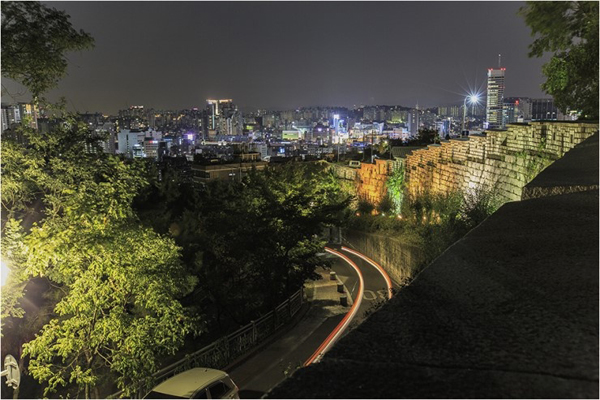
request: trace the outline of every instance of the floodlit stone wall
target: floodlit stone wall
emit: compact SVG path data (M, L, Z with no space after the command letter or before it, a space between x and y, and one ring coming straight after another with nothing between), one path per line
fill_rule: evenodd
M376 159L374 164L366 163L362 162L360 168L354 168L343 166L333 165L337 175L340 179L354 182L356 187L356 194L359 199L367 200L370 203L377 206L387 194L387 188L386 183L388 178L397 167L398 163L391 160Z
M476 135L466 138L453 139L415 151L406 156L405 169L408 194L415 195L427 191L434 193L448 193L459 190L465 192L479 188L496 190L496 194L505 201L520 200L524 186L554 160L560 158L569 150L598 131L598 123L574 122L534 122L527 124L511 124L506 131L487 131L485 135Z
M362 163L360 168L357 172L358 183L357 190L357 194L360 199L363 199L374 205L378 205L387 193L387 185L386 187L387 178L392 174L392 162L387 160L376 159L374 164Z

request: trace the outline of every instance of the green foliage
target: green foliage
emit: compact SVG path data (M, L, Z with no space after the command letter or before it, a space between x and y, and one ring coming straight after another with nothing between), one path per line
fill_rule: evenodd
M599 5L598 1L548 2L537 2L531 1L519 11L532 31L532 36L536 38L530 46L529 57L540 57L546 52L554 53L551 60L543 66L543 72L548 80L541 86L545 91L553 96L558 107L562 110L573 109L581 111L584 117L597 120L598 116L599 39Z
M343 222L345 209L350 199L341 189L336 178L325 166L318 164L291 164L260 171L253 171L241 182L212 182L203 195L199 218L202 232L203 251L197 262L203 289L224 312L239 323L250 317L252 312L269 310L300 287L306 280L318 278L314 268L324 263L316 254L322 252L324 242L319 238L325 226Z
M388 194L390 198L393 203L393 211L396 213L400 213L402 208L403 199L404 199L405 182L404 165L399 168L394 170L391 175L386 182Z
M491 188L483 187L479 187L470 190L463 196L463 200L460 206L460 217L469 229L470 229L478 225L497 210L503 203L493 186Z
M439 137L437 131L433 129L419 129L417 138L410 140L408 144L411 146L425 145L435 144L433 143L439 142Z
M26 122L16 129L21 142L3 139L1 150L2 174L2 258L11 268L7 286L3 288L2 299L3 332L19 353L24 340L23 353L29 360L28 371L35 379L46 383L44 396L59 391L62 396L98 396L97 387L104 382L125 388L133 381L145 381L159 368L162 355L172 354L182 345L186 335L199 332L199 317L188 313L179 299L193 290L198 280L185 272L180 259L180 249L173 240L141 226L131 202L148 183L141 165L103 154L85 124L72 115L46 105L45 109L58 115L55 129L45 134L32 130ZM65 73L67 52L91 47L93 40L86 32L73 30L66 14L34 2L2 2L2 74L23 84L32 92L35 103L39 103L39 96L54 86ZM26 288L44 290L43 294L31 292L22 297ZM45 281L48 286L34 284Z
M546 147L546 141L542 140L535 151L530 151L524 150L515 154L516 158L523 160L524 165L523 178L526 184L532 180L542 171L554 161L554 158L544 151Z
M119 387L123 388L133 380L144 379L160 367L158 363L162 355L175 352L189 332L198 332L197 318L190 316L178 300L192 290L197 281L186 274L181 264L179 249L172 240L140 226L131 204L138 192L147 184L140 164L126 162L117 157L86 151L94 145L86 127L73 116L65 115L56 129L43 135L24 126L20 128L28 142L27 146L4 140L2 150L3 214L7 219L3 225L2 257L12 268L8 293L3 290L2 314L14 317L22 316L17 302L27 281L36 277L46 277L56 293L52 315L35 339L24 345L24 354L30 357L29 371L34 378L46 383L45 396L66 385L68 394L90 396L90 390L111 372Z
M362 215L368 215L370 214L375 210L375 206L368 201L369 200L363 198L359 198L358 200L357 207L357 211Z
M184 337L193 330L195 320L187 315L176 298L191 290L195 282L183 273L179 260L178 249L172 241L164 238L149 230L134 226L119 226L115 224L101 233L96 228L85 223L74 224L70 219L45 223L43 229L34 228L26 241L26 246L38 249L31 254L26 265L31 275L46 275L59 284L65 293L54 309L56 316L42 330L35 339L24 346L24 354L31 357L29 371L38 380L48 382L44 395L54 392L60 385L75 384L78 389L88 390L99 383L99 379L109 370L117 374L117 384L121 389L132 382L144 380L158 369L161 356L174 353L183 343ZM64 223L71 223L68 230Z
M2 75L20 82L29 89L35 99L48 90L56 86L58 80L66 74L67 65L66 52L91 48L94 42L91 36L81 30L77 31L72 27L67 14L48 7L36 1L3 1L1 5L2 16L1 31L2 40L1 47Z
M392 212L394 208L394 204L392 200L389 195L386 194L381 200L377 206L377 211L380 213L388 213Z
M410 196L403 201L401 214L374 215L362 214L358 216L350 216L348 224L349 228L363 231L391 235L399 239L404 243L414 245L421 248L425 257L422 261L422 265L426 265L439 255L450 245L465 235L468 231L476 226L495 211L502 203L492 189L473 189L465 193L457 192L446 194L434 194L426 192L414 197Z

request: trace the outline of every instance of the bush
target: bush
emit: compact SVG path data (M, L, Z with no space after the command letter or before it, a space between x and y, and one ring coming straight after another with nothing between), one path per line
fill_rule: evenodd
M380 213L386 213L388 214L392 212L394 208L394 204L391 199L388 195L386 195L377 206L377 211Z
M348 221L348 228L367 232L376 233L384 233L398 237L406 243L410 243L421 247L425 256L422 266L426 265L441 254L445 249L465 235L495 211L502 203L493 190L484 188L463 193L459 191L447 194L437 194L426 192L418 196L406 198L402 206L402 214L389 213L374 215L369 214L373 209L369 203L363 203L363 211L350 217Z
M372 213L372 212L375 208L370 202L363 198L360 198L358 201L357 211L362 215L368 215Z

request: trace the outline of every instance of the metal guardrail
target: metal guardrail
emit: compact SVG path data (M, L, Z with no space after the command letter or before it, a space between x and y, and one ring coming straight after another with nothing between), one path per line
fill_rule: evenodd
M136 385L135 392L136 398L141 398L157 384L177 374L192 368L199 367L222 369L239 357L247 353L292 318L300 309L303 303L303 287L276 308L259 319L250 323L225 337L220 339L193 353L186 355L183 359L168 366L154 373L148 381ZM108 396L109 399L122 398L123 390Z

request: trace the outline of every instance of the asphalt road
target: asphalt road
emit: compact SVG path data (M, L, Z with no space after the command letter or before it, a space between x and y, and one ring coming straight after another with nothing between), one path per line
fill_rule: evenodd
M240 398L259 398L304 364L327 337L341 321L350 307L340 307L337 301L331 300L315 300L304 318L300 323L244 362L228 372L240 389ZM343 252L357 264L363 273L365 284L365 290L362 304L351 326L358 324L363 320L368 312L373 309L374 304L381 301L385 298L387 291L386 283L382 275L371 265L356 256ZM358 278L355 271L343 260L335 256L328 256L333 262L332 268L351 293L354 301L358 288Z
M359 268L362 272L365 286L363 300L358 312L351 326L355 326L361 323L378 305L387 300L387 295L388 291L385 279L377 269L361 258L344 251L339 251L352 260ZM332 268L337 273L338 277L344 284L350 293L354 300L358 289L358 278L352 267L340 259Z

